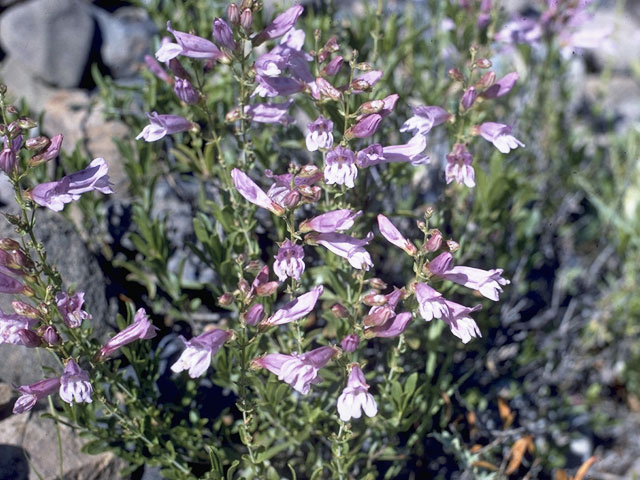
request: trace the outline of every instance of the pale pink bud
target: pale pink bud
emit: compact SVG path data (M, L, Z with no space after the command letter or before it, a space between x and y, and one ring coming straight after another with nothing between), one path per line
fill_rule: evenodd
M341 340L341 346L345 352L351 353L355 351L357 348L360 340L357 334L353 333L353 334L348 335Z

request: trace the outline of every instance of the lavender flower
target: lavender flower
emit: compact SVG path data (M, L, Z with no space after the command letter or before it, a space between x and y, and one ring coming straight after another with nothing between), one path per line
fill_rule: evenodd
M270 199L267 194L250 179L245 173L235 167L231 173L234 185L240 194L248 201L256 205L266 209L279 216L283 215L285 212L284 208Z
M59 292L56 297L56 304L59 312L67 326L71 328L77 328L81 326L83 320L89 320L93 317L82 309L84 301L84 292L76 292L74 295L70 296L65 292Z
M63 401L71 405L74 403L92 403L92 397L93 389L89 380L89 375L87 371L80 368L74 360L70 359L66 365L63 374L60 378L60 385L59 394Z
M32 157L29 161L32 166L38 165L42 163L46 162L58 156L60 151L63 138L63 134L57 134L50 139L50 143L47 148L43 151Z
M475 87L471 86L465 91L461 99L460 104L464 110L468 110L474 103L477 97L477 92Z
M333 122L320 115L315 121L308 124L307 126L309 130L308 134L306 136L306 146L309 151L316 151L319 149L330 149L333 144L333 136L332 132L333 128Z
M3 137L3 142L4 148L0 152L0 169L9 175L17 166L17 154L22 145L23 137L22 135L18 135L17 137L9 141L8 137Z
M215 60L221 59L225 56L214 43L201 37L172 29L170 22L167 22L167 30L174 35L177 43L166 42L155 54L157 59L162 62L166 62L180 55L193 58Z
M236 49L237 45L233 37L233 32L230 27L224 19L220 18L216 18L213 22L212 27L213 32L213 36L216 41L219 45L232 51Z
M24 385L17 387L13 386L22 394L15 403L13 409L13 414L20 414L31 410L35 405L37 401L48 396L57 391L60 387L60 379L56 377L42 380L29 385Z
M294 119L288 114L288 110L294 100L290 100L283 103L265 103L245 106L245 115L254 122L261 123L279 123L283 125L289 124Z
M357 348L360 340L359 336L354 333L349 335L348 335L342 339L340 344L344 351L350 353L354 352Z
M311 384L320 383L322 380L318 376L319 369L324 367L332 357L339 352L335 347L325 346L314 349L304 354L295 354L287 355L278 353L270 354L264 356L253 360L252 364L256 366L264 368L277 375L279 380L283 381L292 386L293 389L304 395L308 395Z
M355 179L358 173L355 161L355 157L354 152L342 146L338 146L328 152L325 159L324 177L327 184L334 184L345 185L349 188L353 188Z
M193 123L185 118L177 115L171 115L167 114L159 115L156 111L146 115L151 123L145 127L136 138L137 141L141 138L148 142L153 142L159 140L168 135L189 130L193 127Z
M347 139L356 138L367 138L373 135L377 130L382 119L382 115L375 113L373 114L367 115L362 118L352 127L348 129L345 135Z
M174 86L174 92L179 99L187 104L196 104L200 101L200 96L196 89L194 88L189 80L181 78L176 78Z
M148 70L152 73L159 79L170 85L173 84L174 81L165 70L161 65L153 56L149 55L145 55L144 59Z
M317 201L316 192L319 194L319 187L312 187L312 185L323 178L323 172L312 164L302 168L301 172L295 176L289 173L277 175L269 170L265 170L265 175L275 181L268 190L267 195L275 202L282 205L286 200L292 196L297 196L305 201L310 202Z
M453 148L452 152L447 155L447 165L445 171L447 184L451 183L454 179L459 184L463 184L470 188L475 187L475 173L472 164L473 159L471 155L464 144L456 143Z
M104 194L109 194L114 193L109 184L108 170L108 166L103 158L95 158L86 169L63 177L59 181L44 183L36 186L30 193L31 199L37 204L55 211L61 211L65 204L79 199L81 194L92 191L97 191Z
M344 62L343 56L337 56L331 60L322 70L322 74L332 76L338 73L342 66Z
M381 214L380 213L377 217L379 229L381 233L389 242L405 251L408 254L412 256L417 254L417 249L413 243L404 237L388 218Z
M374 397L368 393L369 387L362 371L358 364L352 364L346 387L343 390L337 401L337 408L341 420L346 422L353 418L357 419L361 417L362 411L369 417L374 417L377 413L377 406Z
M304 221L300 224L299 229L302 232L306 232L313 231L321 233L330 233L338 231L346 231L353 227L355 219L362 215L362 211L353 212L352 210L346 209L340 209L325 213Z
M511 135L512 128L509 126L504 124L493 122L486 122L475 128L480 135L486 140L492 143L501 153L506 154L510 152L510 150L525 146L523 143Z
M277 275L280 282L284 282L289 277L300 280L301 276L305 269L303 248L287 239L282 244L279 248L273 267L273 271Z
M2 271L0 271L0 293L8 293L12 294L25 292L25 287L19 282L13 278L2 272L5 271L10 271L13 273L9 268L3 267Z
M372 70L356 77L351 83L352 93L357 94L364 92L365 90L369 90L379 81L383 74L383 72L379 70Z
M429 263L428 268L435 275L462 285L466 287L477 291L485 297L494 301L499 301L499 295L503 290L501 286L509 284L509 280L502 278L503 269L484 270L476 268L464 266L451 266L453 257L450 252L444 252Z
M489 99L497 98L505 95L512 89L519 77L518 72L511 72L503 77L485 90L481 94L482 97Z
M140 308L135 314L133 323L112 337L99 351L97 357L100 360L104 359L109 356L122 347L137 340L148 339L155 337L159 329L152 324L144 309Z
M245 322L246 320L247 325L254 326L261 322L264 316L264 309L263 305L259 304L254 304L246 313Z
M39 320L15 314L6 314L0 310L0 344L5 343L18 345L22 345L23 341L19 331L23 330L30 330Z
M447 318L450 314L446 301L442 295L430 286L424 283L417 283L415 287L415 293L419 306L419 311L421 315L426 321L430 321L434 318L440 319L443 318Z
M452 116L445 110L438 106L417 106L412 108L414 115L405 122L400 129L401 133L407 131L425 135L434 127L447 121Z
M411 312L401 312L403 313L395 314L383 324L374 326L365 330L365 337L373 337L392 338L401 334L406 328L409 322L412 318Z
M340 233L313 233L306 236L307 241L313 242L322 245L333 253L346 259L354 268L368 270L373 266L370 255L363 247L369 243L373 237L373 233L369 232L365 238L359 239Z
M444 300L449 312L450 313L442 318L448 325L453 335L461 339L464 344L468 343L473 338L482 336L480 331L476 323L469 315L469 314L482 308L482 305L477 305L472 308L467 307L448 300Z
M253 39L253 44L258 45L269 39L274 39L283 35L289 31L302 13L304 9L301 5L298 5L291 7L281 14L276 17L271 24L270 24Z
M211 364L212 357L233 334L233 332L219 329L213 329L207 331L200 335L195 337L188 341L184 337L179 336L187 348L182 353L179 358L171 367L172 372L178 373L188 369L189 377L196 378L204 374Z
M314 287L310 292L308 292L288 303L277 311L269 318L261 322L262 325L269 326L280 325L296 321L306 316L312 311L323 291L322 285Z

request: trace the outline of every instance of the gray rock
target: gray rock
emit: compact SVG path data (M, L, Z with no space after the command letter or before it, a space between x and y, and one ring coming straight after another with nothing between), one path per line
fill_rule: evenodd
M148 17L145 10L131 7L120 8L112 14L100 8L92 7L91 11L98 24L102 39L101 52L101 59L110 70L111 75L115 78L131 77L137 74L144 61L144 55L149 53L151 37L156 31L155 25Z
M39 112L43 110L48 99L55 94L56 90L42 81L35 78L32 72L20 61L12 56L7 56L0 64L0 79L8 88L8 94L10 101L17 103L19 99L24 98L33 111Z
M2 382L0 385L0 418L6 417L8 413L12 411L14 392L12 386L6 383Z
M37 237L45 246L49 261L57 266L66 286L75 285L77 289L85 292L85 307L93 316L91 323L95 336L103 341L108 337L115 320L115 304L110 305L106 296L106 281L96 260L86 247L71 223L61 216L43 210L39 212L36 233ZM38 349L28 349L22 346L2 344L0 348L0 378L7 382L22 385L41 380L44 376L40 367L43 364L61 371L59 364L52 356ZM3 220L0 224L0 237L17 237L9 223ZM0 308L6 312L12 312L10 295L0 295Z
M56 426L54 421L34 414L12 415L0 423L0 480L37 480L36 470L44 480L59 479L59 464ZM90 455L79 452L84 442L71 428L59 424L63 451L62 466L65 480L117 480L122 478L118 473L126 464L109 451L98 455ZM29 457L30 467L26 459L24 453Z
M15 59L19 61L37 77L50 84L62 87L74 87L79 86L89 62L96 24L80 0L32 0L12 7L5 12L0 20L0 42L4 50Z

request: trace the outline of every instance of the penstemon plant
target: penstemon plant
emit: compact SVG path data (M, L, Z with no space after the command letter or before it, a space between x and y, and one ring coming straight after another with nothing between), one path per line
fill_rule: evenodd
M33 185L34 173L60 152L62 136L25 139L36 122L17 116L0 90L2 149L0 167L11 180L20 214L4 216L15 226L18 238L0 240L0 291L15 295L14 314L1 314L0 341L48 350L60 360L60 369L38 383L16 387L21 394L13 412L26 413L41 398L58 395L62 402L51 403L51 416L81 428L91 439L89 451L111 449L131 463L130 472L145 462L162 467L165 478L375 478L382 470L387 479L401 471L404 459L394 453L399 434L412 431L404 441L411 446L430 431L441 404L443 373L435 353L449 335L466 344L483 334L472 315L483 306L465 295L461 303L452 300L454 283L495 302L508 281L500 268L486 270L458 264L454 258L460 247L448 234L437 206L423 205L415 219L420 238L410 239L402 233L413 215L385 198L385 189L394 175L406 179L432 162L425 152L432 128L444 129L452 145L446 158L445 179L463 196L476 185L471 144L479 135L504 154L524 145L494 113L492 101L508 94L519 78L515 71L498 79L489 60L474 46L464 69L453 68L448 73L456 100L442 105L412 105L413 113L398 131L381 134L401 99L398 93L379 93L375 87L384 74L355 51L343 51L337 38L317 29L309 33L295 27L305 8L294 5L261 28L261 2L245 1L227 6L226 17L212 19L212 40L167 26L168 37L146 64L164 88L179 100L180 112L148 112L148 123L135 139L155 143L171 136L197 153L184 156L192 175L213 191L193 220L198 242L190 246L195 256L215 273L222 319L182 342L182 352L169 363L181 398L165 403L156 383L162 372L163 348L156 340L164 333L145 310L127 302L126 317L118 316L120 331L103 344L92 337L90 312L84 309L83 291L67 289L33 230L41 207L58 212L90 191L113 195L105 159L94 159L84 169L49 182ZM199 386L208 381L221 387L236 403L214 419L202 416ZM401 283L387 285L369 250L395 246L383 255L403 266ZM168 272L159 272L177 317L189 318L195 307L184 300ZM161 245L146 252L151 258L164 250L153 229L142 228L135 245ZM419 369L408 364L404 355L408 348L416 351L421 342L428 353ZM284 128L291 133L297 124L305 136L286 141L287 155L276 145ZM230 79L232 93L215 88L224 79ZM398 139L402 141L374 143L371 137ZM486 28L487 18L478 16L478 28ZM231 93L234 106L221 111ZM151 220L138 211L140 226Z

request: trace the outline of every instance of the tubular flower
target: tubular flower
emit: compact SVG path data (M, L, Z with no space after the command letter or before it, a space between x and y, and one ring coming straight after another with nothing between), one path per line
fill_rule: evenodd
M187 341L184 337L179 336L187 348L182 353L179 358L171 367L172 372L178 373L188 369L188 373L191 378L196 378L204 374L211 364L212 357L233 334L233 332L219 329L212 329Z
M303 354L295 354L288 355L277 353L269 354L253 360L252 364L266 369L278 376L278 379L288 384L295 390L304 395L308 394L310 390L311 384L319 383L323 380L318 377L318 371L325 366L332 357L338 353L336 347L324 346L315 349Z
M488 99L497 98L505 95L510 92L513 87L515 83L519 78L518 72L511 72L500 79L481 93L481 96Z
M283 207L271 200L265 192L243 172L235 167L231 173L234 185L240 194L248 201L256 205L266 209L279 216L283 215L285 211Z
M77 328L81 326L83 320L92 319L91 315L82 309L84 301L84 292L76 292L74 295L70 296L65 292L57 293L56 300L56 304L59 312L67 326L71 328Z
M413 243L404 237L388 218L381 214L380 213L377 217L379 229L381 233L389 242L405 251L408 254L412 256L417 253L417 249Z
M296 321L305 317L312 311L323 292L323 286L320 285L315 287L310 291L298 297L275 312L272 316L261 322L262 325L271 326L280 325Z
M89 375L87 371L80 368L74 360L70 359L66 365L63 374L60 378L60 386L59 393L61 398L67 403L71 405L74 403L92 403L92 397L93 389L89 380Z
M282 103L265 103L245 106L245 115L254 122L259 123L279 123L283 125L289 124L294 119L288 114L288 110L292 102L292 100Z
M373 266L370 255L363 247L369 243L373 238L373 233L369 232L366 237L359 239L340 233L314 233L307 235L306 240L312 242L322 245L333 253L346 259L354 268L367 270Z
M274 257L275 261L273 267L273 271L277 275L280 282L284 282L289 277L300 280L301 276L305 269L303 248L287 239L279 248L277 255Z
M136 136L136 140L142 138L148 142L153 142L161 139L167 135L181 132L189 130L193 125L193 123L185 118L177 115L159 115L156 111L146 115L148 116L150 124L144 127L141 133Z
M109 356L122 347L137 340L148 339L155 337L159 329L152 324L144 309L140 308L135 315L133 323L112 337L100 350L97 357L101 360Z
M309 220L303 221L299 227L300 231L304 232L315 231L321 233L330 233L338 231L346 231L353 227L354 221L357 218L362 214L362 211L354 212L348 209L339 209L319 215Z
M31 410L35 405L37 401L59 390L60 386L60 379L56 377L42 380L29 385L24 385L17 387L13 386L22 394L15 403L13 409L13 414L20 414Z
M432 128L447 121L451 116L446 110L438 106L417 106L412 108L414 115L405 122L400 129L401 133L408 131L423 135L429 133Z
M324 179L327 184L332 184L345 185L349 188L353 188L355 179L358 173L355 161L355 157L354 152L342 146L338 146L328 152L325 159Z
M509 280L502 278L503 269L484 270L476 268L464 266L451 266L453 258L451 252L444 252L429 263L428 268L435 275L457 283L471 289L476 290L485 297L494 301L499 301L499 294L503 291L502 286L510 284Z
M157 59L162 62L166 62L180 55L193 58L216 60L222 59L225 55L220 50L213 42L198 36L174 30L171 26L170 21L167 24L167 30L174 35L177 43L166 42L155 54Z
M352 364L347 384L338 399L337 404L338 412L341 420L346 422L353 418L357 419L361 417L362 411L369 417L374 417L377 413L377 405L373 396L368 392L369 386L366 382L364 375L360 367L356 364Z
M267 40L274 39L283 35L289 31L294 25L304 9L301 5L297 5L292 7L291 7L281 14L276 17L268 26L253 39L254 45L258 45Z
M519 147L524 147L525 145L511 134L512 130L510 126L504 124L493 122L486 122L474 128L486 140L493 144L501 153L505 154L509 153L511 149L515 149Z
M448 325L452 334L461 339L463 343L467 343L473 338L482 336L480 331L476 323L469 315L469 314L482 308L481 304L470 308L448 300L445 300L446 305L450 313L442 318Z
M430 286L424 283L417 283L415 287L415 292L416 298L419 304L419 311L421 315L426 321L430 321L434 318L445 318L450 315L449 309L447 305L446 301L442 295Z
M29 318L28 317L15 314L6 314L0 311L0 344L5 343L19 345L24 344L23 337L20 332L23 330L30 330L38 321L37 319Z
M86 169L63 177L59 181L44 183L40 184L33 188L29 194L32 200L37 204L55 211L61 211L66 203L78 200L81 194L92 191L97 191L104 194L109 194L114 193L109 184L108 170L108 166L103 158L95 158Z
M333 122L320 115L316 120L308 124L306 128L310 129L305 138L307 149L310 151L316 151L320 149L330 149L333 144L333 136L332 132L333 128Z
M454 180L459 184L463 184L470 188L475 187L475 173L472 164L473 159L471 155L464 144L456 143L453 148L452 152L447 155L447 164L445 172L447 185Z

